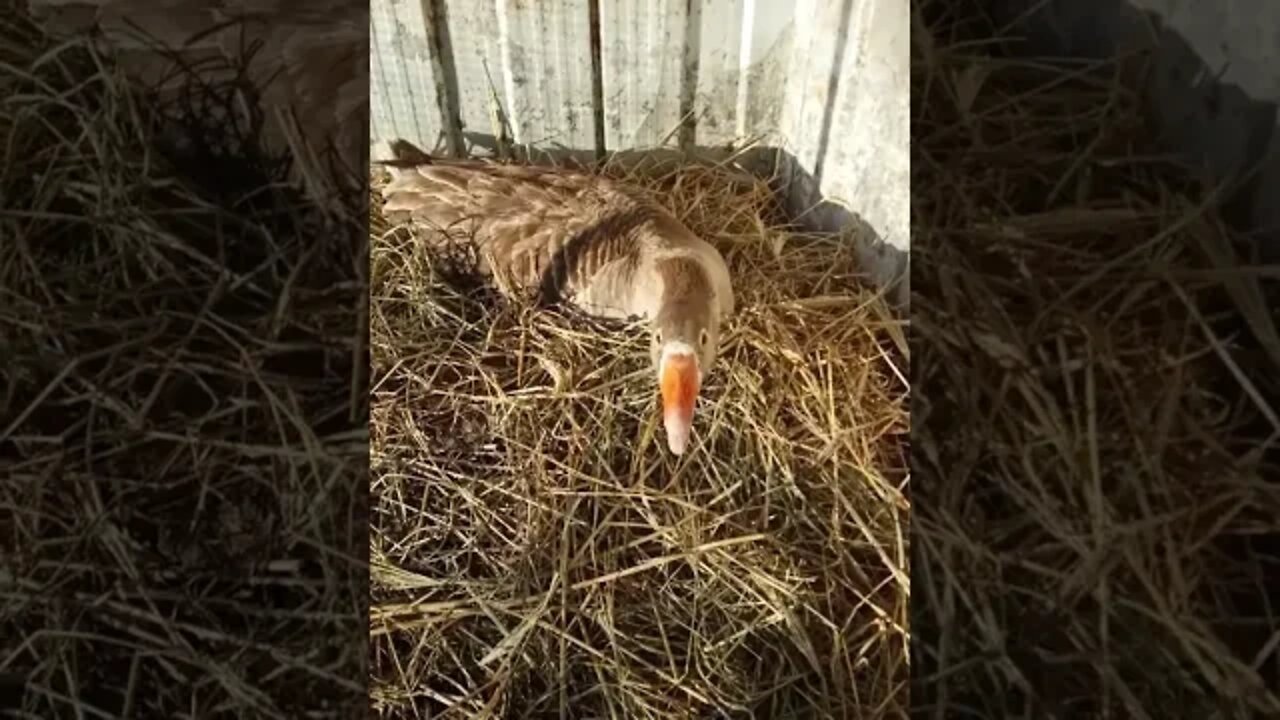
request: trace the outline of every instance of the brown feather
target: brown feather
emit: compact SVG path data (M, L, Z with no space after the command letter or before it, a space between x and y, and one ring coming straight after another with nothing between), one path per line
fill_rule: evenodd
M663 302L673 302L684 298L709 296L713 291L710 281L700 263L690 257L679 256L661 261L657 267L659 275L663 278Z

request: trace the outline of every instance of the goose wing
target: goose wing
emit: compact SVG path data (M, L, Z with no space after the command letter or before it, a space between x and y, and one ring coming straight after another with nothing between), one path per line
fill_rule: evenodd
M647 201L608 179L573 170L505 165L476 161L426 161L424 157L387 163L394 177L382 192L387 213L403 213L439 229L452 238L466 238L476 243L489 269L506 290L535 289L555 297L573 296L597 281L625 295L626 280L640 262L643 246L640 229L659 211ZM617 297L614 305L629 305L629 298Z

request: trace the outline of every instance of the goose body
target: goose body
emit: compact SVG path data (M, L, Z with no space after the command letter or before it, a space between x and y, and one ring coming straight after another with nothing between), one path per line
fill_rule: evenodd
M482 270L491 275L500 291L510 296L536 291L544 297L564 300L593 315L613 319L643 318L650 323L652 357L662 393L668 446L675 454L683 454L688 440L694 404L704 376L716 359L722 321L734 312L734 296L729 270L720 252L643 194L617 181L568 169L505 165L480 161L437 160L403 140L392 142L393 160L382 162L393 178L382 190L386 214L403 214L442 231L441 239L463 237L476 244Z

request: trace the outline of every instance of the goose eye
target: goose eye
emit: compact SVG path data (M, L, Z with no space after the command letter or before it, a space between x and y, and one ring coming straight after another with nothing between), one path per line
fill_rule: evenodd
M701 345L705 347L707 344L709 339L707 331L704 328L700 333L699 339Z
M660 345L662 344L662 333L659 329L659 331L655 331L654 336L655 342Z

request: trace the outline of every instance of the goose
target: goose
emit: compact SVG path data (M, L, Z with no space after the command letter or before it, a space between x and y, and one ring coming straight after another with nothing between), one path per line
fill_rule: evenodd
M399 214L444 231L443 238L459 231L475 243L481 272L491 278L501 294L511 297L537 291L544 299L565 301L589 315L601 318L648 321L651 360L661 399L667 447L676 456L683 455L689 444L696 401L717 357L724 321L734 313L735 299L729 271L722 254L638 189L611 179L571 169L503 164L488 161L435 158L403 139L390 142L393 159L378 161L392 178L380 191L388 217Z

